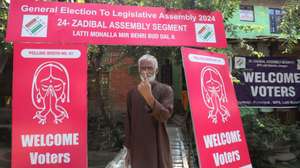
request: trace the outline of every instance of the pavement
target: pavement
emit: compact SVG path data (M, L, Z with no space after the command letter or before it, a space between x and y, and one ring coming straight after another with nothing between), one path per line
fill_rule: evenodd
M0 152L0 168L9 168L10 166L10 153L11 155L10 151L10 148L5 148L2 146L1 145Z
M179 127L174 127L174 126L172 127L168 127L167 130L169 137L170 144L173 163L173 168L189 168L189 159L190 161L188 150L188 145L186 140L185 140L181 130Z

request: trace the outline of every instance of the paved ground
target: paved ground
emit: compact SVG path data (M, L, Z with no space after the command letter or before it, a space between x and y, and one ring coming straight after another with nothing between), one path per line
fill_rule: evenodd
M1 149L0 152L0 168L9 168L10 166L10 149L6 147L3 147L3 144L0 148Z
M170 141L171 150L173 163L173 168L189 168L189 158L188 149L188 145L185 140L180 128L176 127L168 127L167 130L169 135Z

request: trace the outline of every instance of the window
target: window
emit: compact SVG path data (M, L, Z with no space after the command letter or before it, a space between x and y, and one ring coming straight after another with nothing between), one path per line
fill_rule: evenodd
M243 5L241 5L240 8L240 20L243 21L249 21L253 22L255 21L254 10L253 6Z
M279 33L279 28L281 21L281 19L283 14L283 10L278 8L271 8L269 9L270 25L270 29L271 33Z

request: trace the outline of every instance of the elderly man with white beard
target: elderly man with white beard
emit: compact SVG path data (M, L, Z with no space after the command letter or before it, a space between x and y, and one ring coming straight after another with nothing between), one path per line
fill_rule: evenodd
M125 142L124 144L128 150L127 160L127 164L130 164L132 168L172 168L172 162L169 141L166 129L166 123L173 111L173 91L171 87L165 84L163 84L155 80L155 78L158 72L158 64L156 59L153 55L145 54L138 61L139 73L141 81L137 87L129 91L127 98L127 112L125 116Z

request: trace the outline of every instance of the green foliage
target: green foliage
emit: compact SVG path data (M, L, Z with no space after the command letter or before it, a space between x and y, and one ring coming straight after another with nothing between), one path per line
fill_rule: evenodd
M300 0L288 0L285 4L284 8L285 14L282 19L282 21L280 27L281 33L284 38L284 42L282 46L285 48L284 53L291 53L295 47L298 43L298 39L300 38Z
M255 50L251 45L247 44L245 40L242 40L240 43L241 48L245 48L246 50L251 52L250 56L251 54L251 56L255 56L259 58L264 56L264 54L262 52L256 51Z
M0 3L0 45L1 49L0 52L0 56L7 55L12 55L12 44L10 43L5 42L6 27L7 23L8 13L8 4L5 0L1 0Z
M145 0L90 0L90 2L97 3L115 4L122 5L140 6L148 6L159 7L176 8L183 8L189 1L193 2L190 0L170 0L153 0L149 1Z
M124 127L123 128L123 123L119 122L118 122L111 131L112 137L112 147L119 149L121 149L123 147L125 136L123 133Z
M282 124L279 120L264 114L259 114L255 113L257 114L253 114L242 116L243 124L247 140L247 142L253 166L259 168L270 168L275 166L270 164L267 161L268 157L274 154L274 148L280 145L289 143L294 132L296 128L292 125L286 125Z

